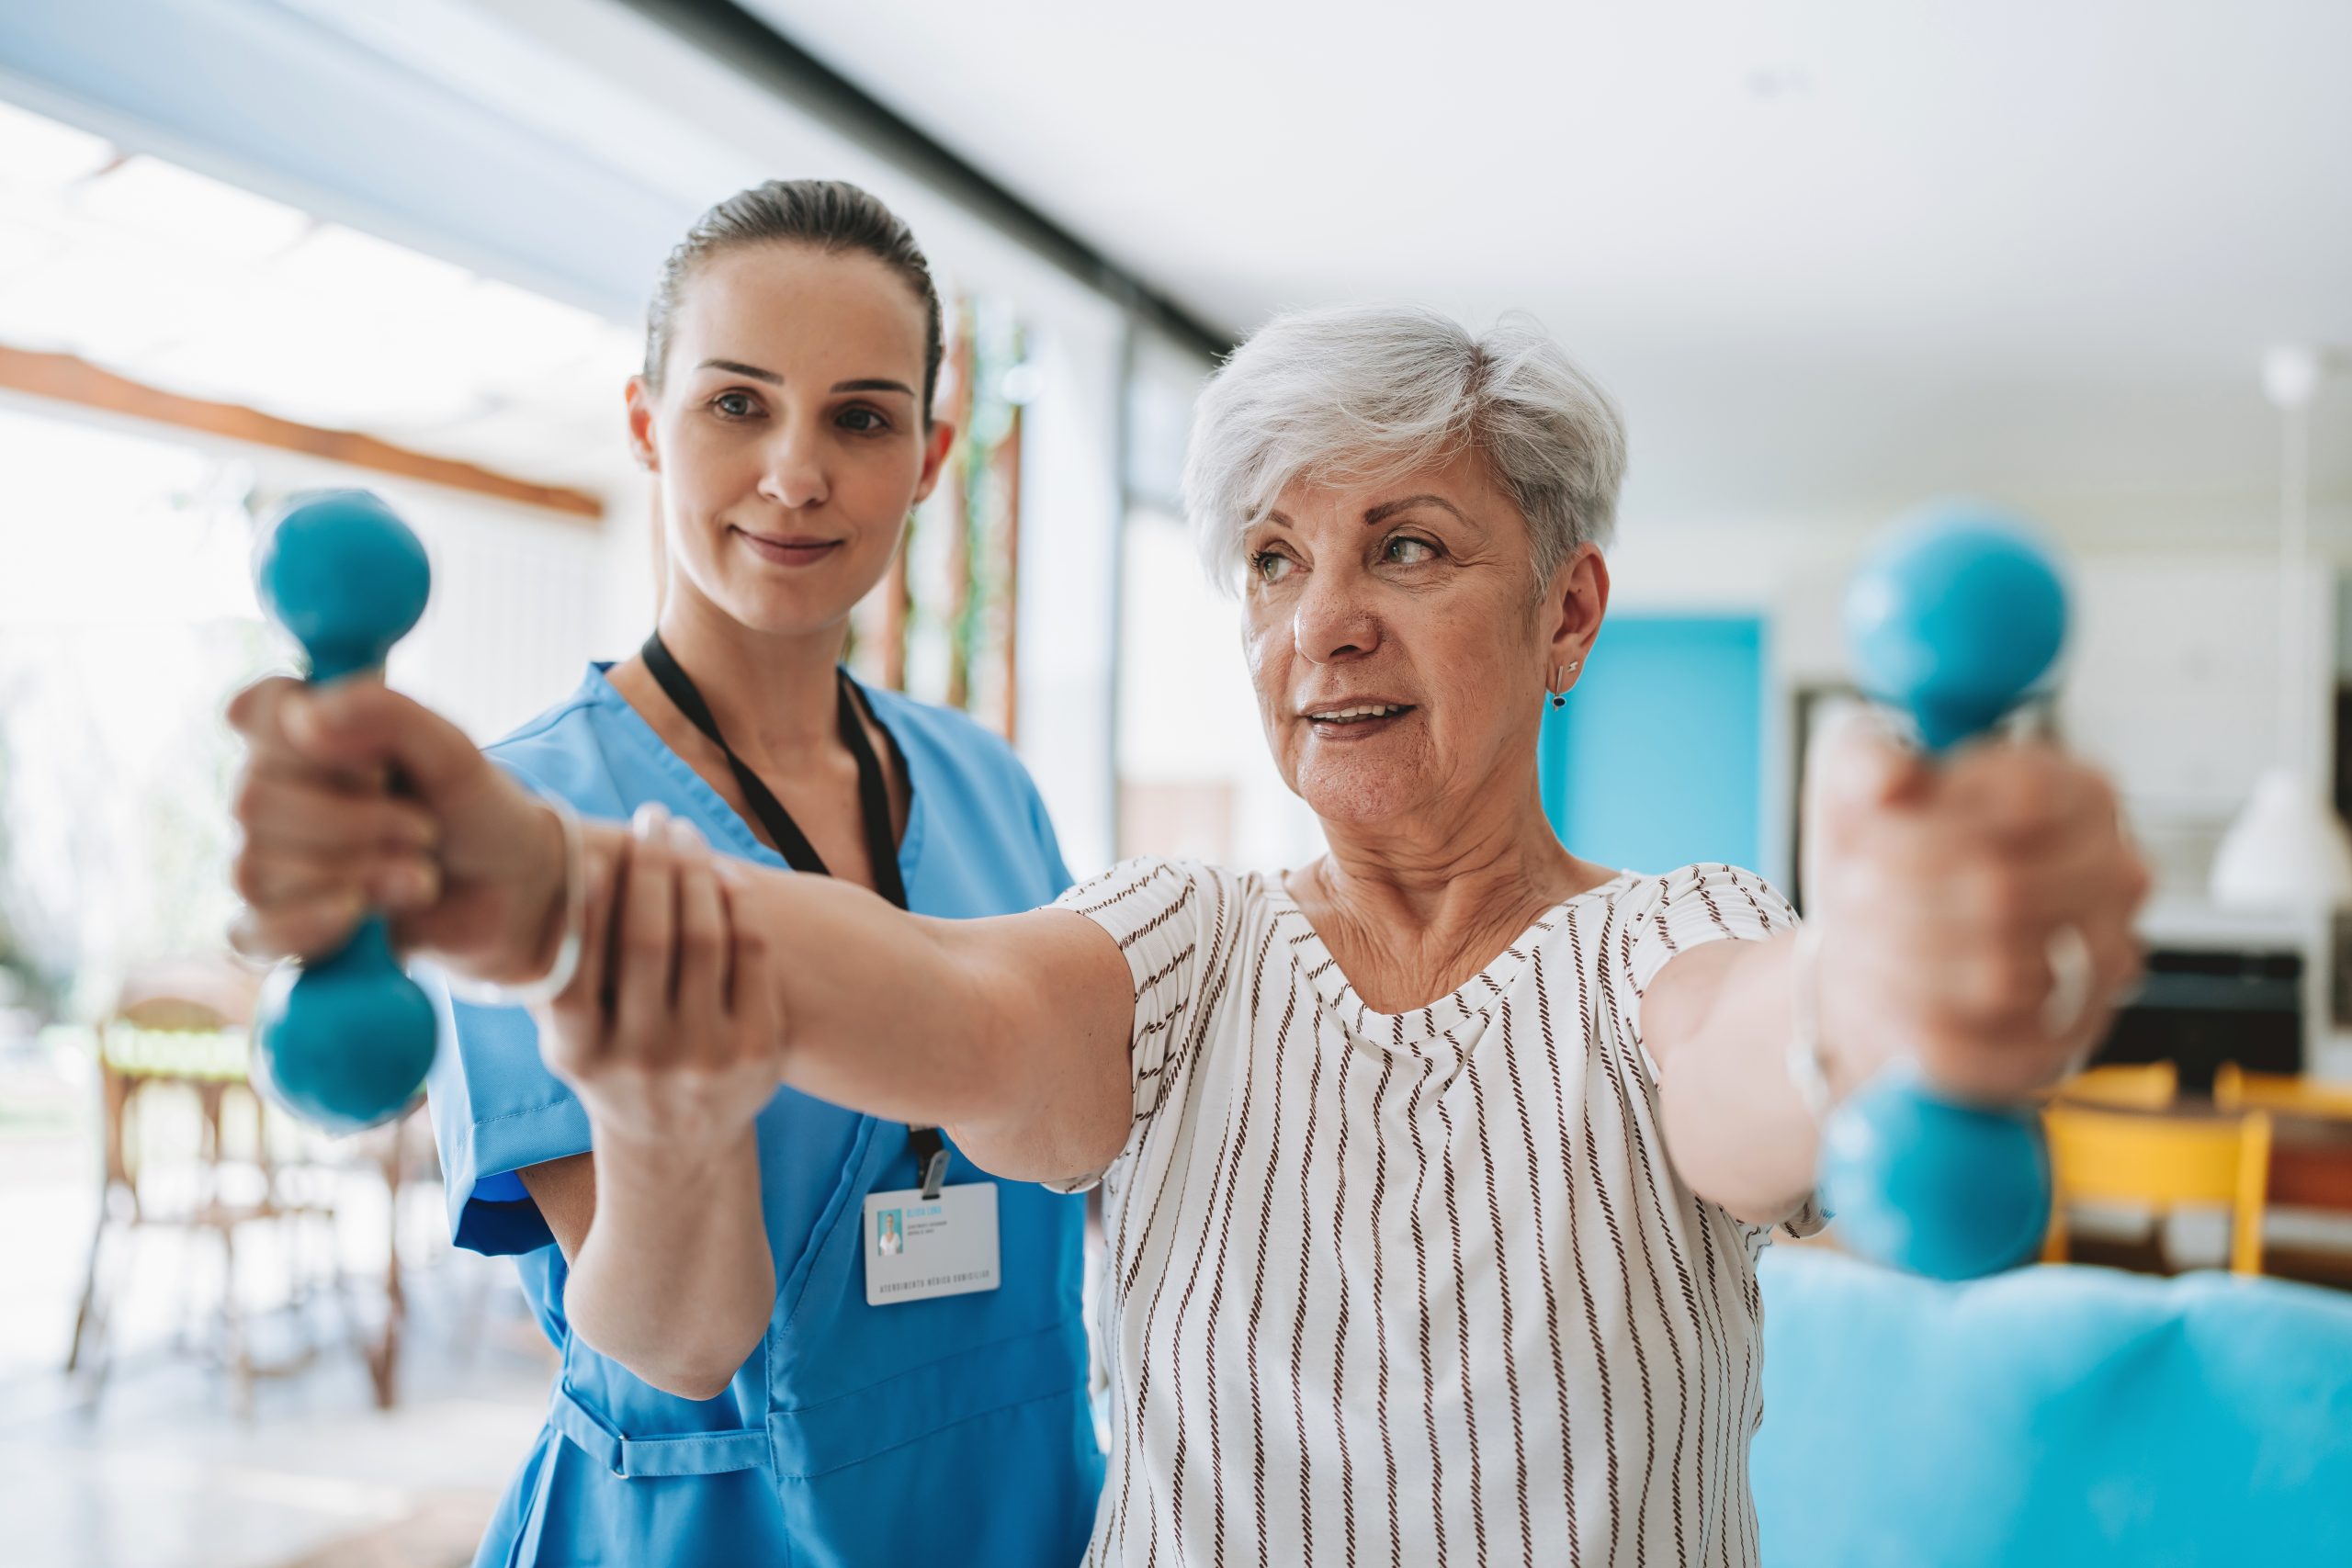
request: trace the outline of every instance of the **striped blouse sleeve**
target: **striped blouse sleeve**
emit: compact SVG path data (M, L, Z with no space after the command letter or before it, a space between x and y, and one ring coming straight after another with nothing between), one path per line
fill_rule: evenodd
M1664 876L1652 879L1629 924L1628 973L1636 999L1645 992L1659 970L1679 953L1720 940L1766 940L1796 928L1795 911L1761 876L1721 863L1688 865Z
M1635 1008L1660 969L1678 953L1713 942L1726 940L1766 940L1795 929L1799 921L1793 908L1759 875L1723 863L1689 865L1653 881L1652 897L1630 925L1626 965ZM1777 1227L1795 1237L1810 1236L1827 1224L1816 1197L1810 1197Z
M1195 991L1208 942L1204 912L1220 904L1217 874L1198 864L1153 857L1130 860L1062 895L1054 907L1081 915L1099 926L1117 942L1126 961L1134 989L1134 1012L1129 1048L1134 1121L1138 1127L1149 1120L1165 1098L1173 1063L1196 1030L1201 1002Z

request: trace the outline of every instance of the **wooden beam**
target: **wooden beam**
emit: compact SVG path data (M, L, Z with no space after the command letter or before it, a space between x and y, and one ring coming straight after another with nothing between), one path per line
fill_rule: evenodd
M603 519L603 500L582 491L533 483L465 462L411 450L368 435L307 425L243 406L182 396L128 378L70 355L33 352L0 345L0 388L175 428L291 452L529 506L592 522Z

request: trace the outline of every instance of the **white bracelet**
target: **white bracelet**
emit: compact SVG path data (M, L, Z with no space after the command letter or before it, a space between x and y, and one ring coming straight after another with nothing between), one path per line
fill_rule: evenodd
M1805 923L1799 926L1792 956L1792 1028L1785 1054L1786 1071L1814 1122L1821 1123L1834 1105L1834 1099L1819 1030L1819 981L1820 931L1817 925Z
M2041 1012L2045 1035L2053 1039L2070 1033L2082 1020L2090 1003L2096 971L2089 945L2080 927L2071 922L2058 927L2047 940L2046 952L2053 980Z
M564 864L562 930L555 956L548 973L537 980L514 985L478 981L453 974L446 974L447 987L455 998L476 1006L532 1007L549 1002L565 990L578 972L582 954L588 893L583 830L578 814L568 800L543 788L538 797L557 817L562 836Z

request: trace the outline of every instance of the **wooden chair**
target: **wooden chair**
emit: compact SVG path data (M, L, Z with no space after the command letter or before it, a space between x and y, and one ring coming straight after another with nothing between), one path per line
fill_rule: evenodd
M2052 1219L2043 1255L2045 1261L2064 1261L2068 1254L2067 1214L2070 1204L2086 1201L2143 1205L2160 1213L2183 1205L2224 1205L2232 1215L2231 1270L2242 1274L2260 1274L2271 1135L2270 1117L2259 1111L2227 1118L2192 1118L2132 1112L2053 1102L2042 1111L2053 1168Z
M2217 1070L2212 1099L2224 1111L2263 1111L2279 1119L2278 1145L2272 1156L2272 1201L2280 1219L2266 1254L2266 1269L2275 1276L2352 1289L2352 1247L2340 1229L2314 1229L2310 1222L2352 1213L2352 1084L2317 1080L2305 1076L2249 1072L2230 1062Z
M2091 1067L2061 1083L2052 1092L2053 1099L2070 1103L2152 1111L2169 1111L2177 1097L2177 1067L2170 1060L2146 1064L2113 1064Z
M109 1328L116 1292L107 1262L146 1226L175 1228L217 1241L223 1261L222 1288L213 1309L220 1359L232 1379L237 1411L250 1412L254 1380L298 1371L312 1359L310 1351L273 1365L254 1356L239 1291L239 1234L258 1221L290 1225L334 1221L333 1202L290 1197L281 1184L267 1114L247 1079L248 1032L258 994L258 979L225 958L188 958L152 965L132 974L97 1033L103 1157L101 1201L65 1370L80 1376L94 1400L110 1370ZM159 1100L192 1095L199 1121L199 1140L182 1201L159 1206L141 1160L141 1120ZM255 1170L246 1196L232 1198L227 1168L250 1164ZM241 1140L250 1142L250 1153L232 1154L232 1108ZM183 1299L184 1322L195 1321L197 1303ZM283 1230L281 1248L291 1258L295 1237Z
M2217 1070L2213 1089L2214 1103L2223 1111L2263 1111L2282 1114L2352 1120L2352 1084L2315 1080L2306 1076L2247 1072L2233 1063L2223 1063Z

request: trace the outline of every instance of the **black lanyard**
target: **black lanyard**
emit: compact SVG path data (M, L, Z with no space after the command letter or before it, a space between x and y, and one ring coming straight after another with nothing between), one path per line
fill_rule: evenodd
M730 748L695 685L673 659L657 630L644 644L640 658L673 705L722 751L744 796L789 866L801 873L830 875L830 870L792 817L760 777ZM838 679L838 715L841 738L857 762L864 831L877 891L897 908L907 908L908 900L899 863L886 784L881 766L860 717L853 683L843 671Z
M643 645L640 658L672 703L722 751L743 795L787 864L798 873L831 875L828 866L773 791L730 748L697 688L671 654L657 629ZM838 673L840 736L857 763L864 832L877 891L898 908L908 908L908 898L899 864L888 793L881 764L861 721L858 694L845 671ZM948 1158L938 1129L910 1127L910 1145L916 1157L917 1178L927 1198L936 1198ZM886 728L885 732L904 773L903 758Z

